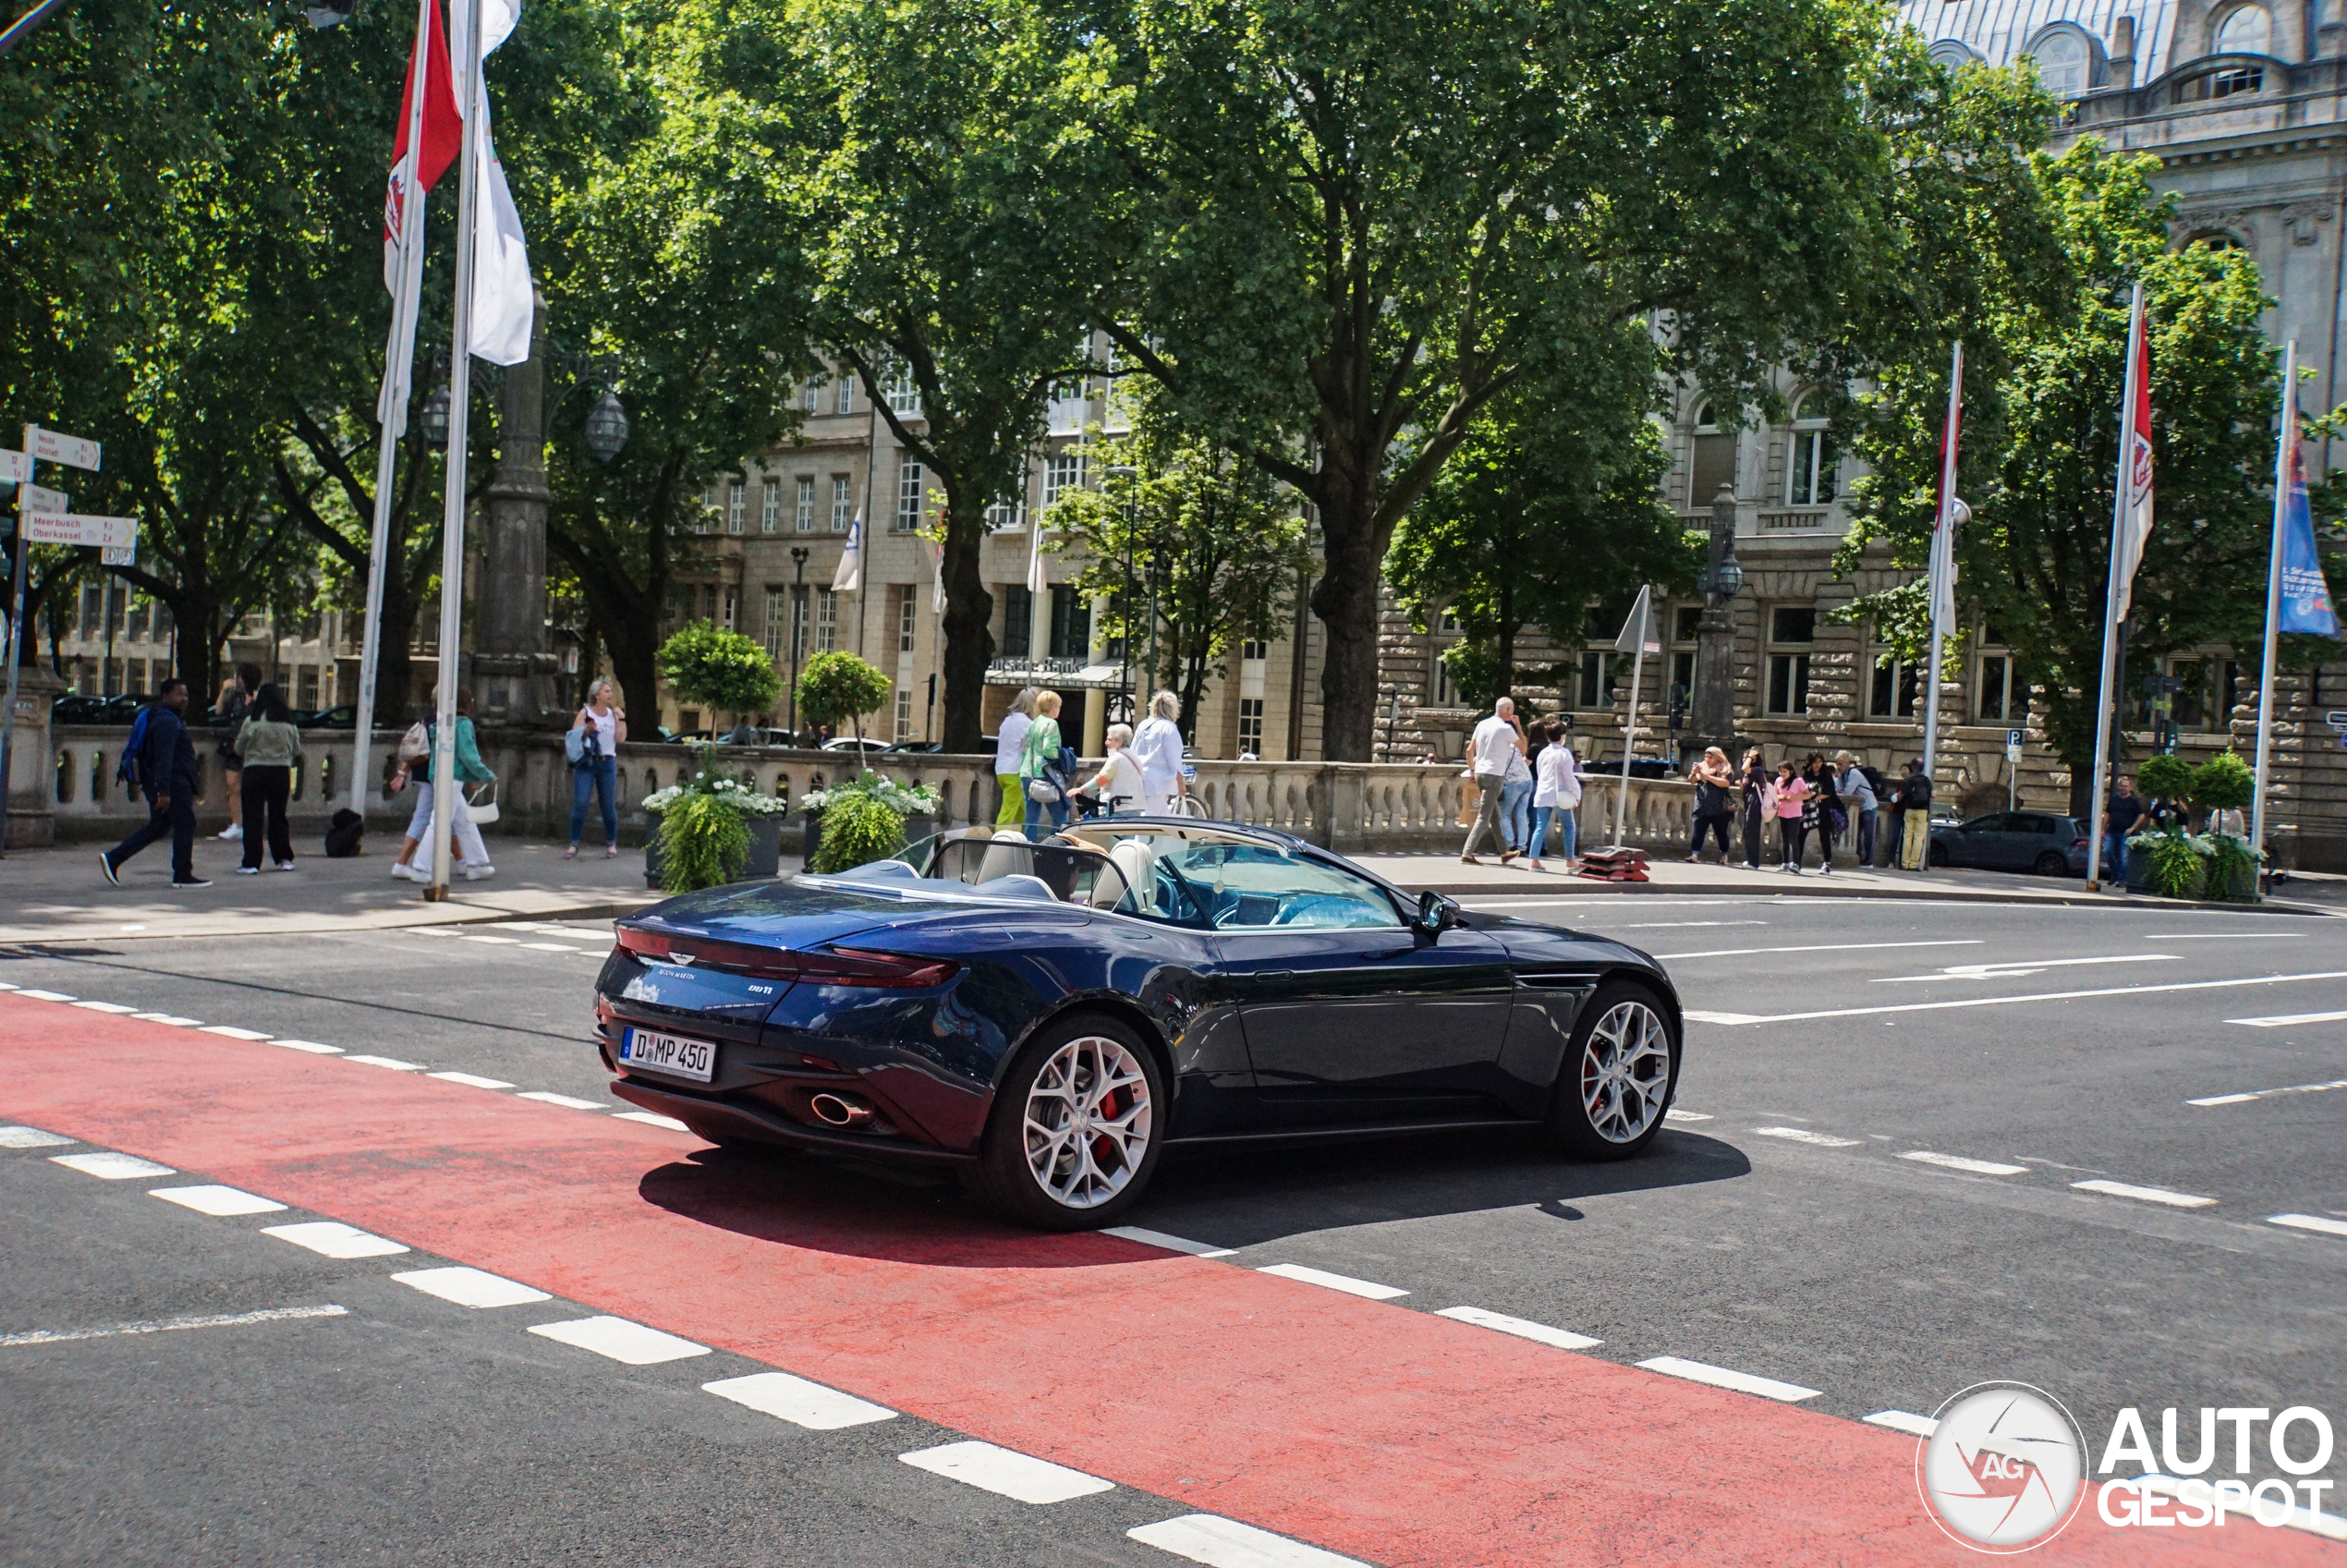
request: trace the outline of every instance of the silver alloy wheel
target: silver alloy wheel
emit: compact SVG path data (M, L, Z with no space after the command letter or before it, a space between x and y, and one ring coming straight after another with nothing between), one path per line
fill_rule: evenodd
M1029 1091L1022 1123L1027 1167L1046 1196L1063 1207L1078 1209L1098 1207L1125 1190L1144 1158L1151 1135L1153 1107L1145 1069L1134 1051L1116 1039L1088 1034L1060 1046L1040 1070Z
M1581 1072L1581 1093L1589 1127L1609 1143L1627 1144L1645 1135L1662 1114L1671 1083L1670 1040L1666 1027L1655 1010L1641 1001L1618 1002L1597 1021L1585 1045Z

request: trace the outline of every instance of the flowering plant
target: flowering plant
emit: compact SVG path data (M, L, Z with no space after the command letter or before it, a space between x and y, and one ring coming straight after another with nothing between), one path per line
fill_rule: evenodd
M874 800L894 811L900 818L933 812L941 796L935 785L924 784L906 785L867 770L859 778L825 788L810 791L800 797L799 808L819 815L829 806L847 796Z
M645 810L659 813L687 795L714 797L748 816L768 816L786 814L791 806L786 795L763 795L730 776L713 777L706 771L691 779L656 791L645 796L642 804Z

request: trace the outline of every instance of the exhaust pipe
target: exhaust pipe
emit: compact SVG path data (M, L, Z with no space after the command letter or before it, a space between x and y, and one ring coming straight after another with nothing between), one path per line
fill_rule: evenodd
M816 1117L827 1124L845 1128L857 1128L869 1125L876 1120L876 1113L872 1107L859 1096L845 1095L826 1091L813 1095L809 1102L809 1108Z

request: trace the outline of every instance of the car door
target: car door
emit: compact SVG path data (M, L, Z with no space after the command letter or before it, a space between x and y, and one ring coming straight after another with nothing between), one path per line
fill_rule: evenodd
M1942 842L1947 845L1952 866L1990 869L2005 869L2009 854L2004 831L2008 817L2003 813L1994 813L1964 821L1944 834Z
M1279 893L1276 908L1255 891L1252 904L1227 908L1212 940L1239 1004L1262 1123L1272 1125L1421 1119L1476 1112L1490 1107L1513 1001L1514 981L1507 953L1498 941L1458 926L1429 934L1407 921L1390 895L1373 882L1321 862L1298 862L1295 891Z

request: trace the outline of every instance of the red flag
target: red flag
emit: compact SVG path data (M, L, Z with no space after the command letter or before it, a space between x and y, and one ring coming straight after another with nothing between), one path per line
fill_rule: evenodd
M2138 307L2131 324L2127 385L2131 398L2119 468L2121 523L2117 541L2120 555L2114 618L2125 619L2131 604L2132 579L2138 568L2153 521L2153 476L2152 414L2146 312Z
M416 160L415 176L419 190L428 191L456 159L461 149L462 121L454 93L450 58L438 0L432 0L424 8L428 20L428 35L420 35L411 55L395 145L394 164L387 188L384 225L384 264L387 287L397 293L397 251L403 214L404 170L408 159L410 124L420 124L420 154ZM419 59L423 63L420 120L418 114Z

